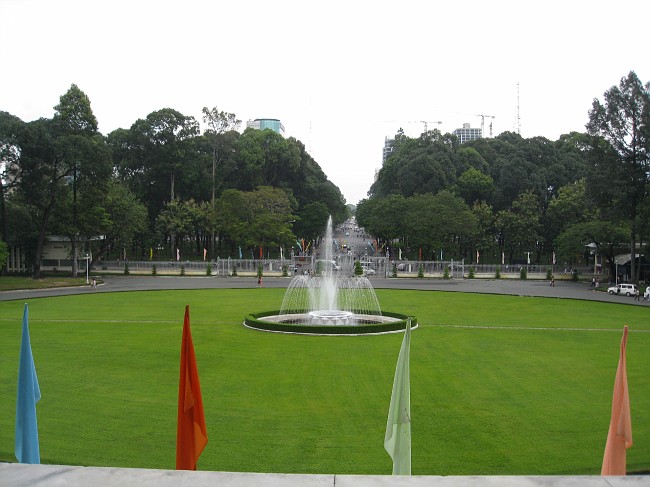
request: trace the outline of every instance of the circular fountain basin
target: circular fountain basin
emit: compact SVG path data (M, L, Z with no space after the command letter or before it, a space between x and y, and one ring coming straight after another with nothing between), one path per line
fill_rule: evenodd
M309 312L308 314L310 318L310 324L319 325L347 325L354 324L354 315L352 312L336 310L318 310Z
M319 310L309 312L277 314L273 312L263 312L248 315L244 322L245 326L262 331L297 334L326 335L365 335L400 332L404 330L408 323L412 320L411 329L418 327L415 317L411 317L397 313L389 313L391 316L383 315L362 314L346 311ZM320 322L314 321L319 318Z

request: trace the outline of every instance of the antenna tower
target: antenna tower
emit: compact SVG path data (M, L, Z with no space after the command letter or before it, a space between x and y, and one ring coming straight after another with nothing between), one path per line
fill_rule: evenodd
M517 105L516 122L517 134L521 135L520 134L520 130L521 126L520 121L520 99L519 82L517 82Z

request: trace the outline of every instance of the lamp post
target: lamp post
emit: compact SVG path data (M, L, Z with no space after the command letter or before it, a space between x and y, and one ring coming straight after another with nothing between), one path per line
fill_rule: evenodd
M89 263L91 258L89 254L87 253L84 258L86 261L86 284L89 284Z

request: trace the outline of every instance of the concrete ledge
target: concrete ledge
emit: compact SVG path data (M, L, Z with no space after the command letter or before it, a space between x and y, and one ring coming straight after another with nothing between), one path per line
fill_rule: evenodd
M33 465L9 463L0 463L0 487L33 487L54 486L73 487L90 486L113 487L206 487L210 486L231 487L433 487L553 487L557 486L580 487L650 487L650 476L607 477L595 476L379 476L322 474L315 475L299 474L277 474L167 470L47 465Z

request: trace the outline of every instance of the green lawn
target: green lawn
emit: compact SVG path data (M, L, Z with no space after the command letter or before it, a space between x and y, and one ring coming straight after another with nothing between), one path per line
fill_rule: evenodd
M30 300L30 335L42 396L37 408L42 463L174 469L179 358L184 306L188 303L210 440L198 463L201 470L314 473L390 474L392 463L382 446L394 373L402 334L364 337L293 336L248 330L241 324L246 313L279 308L285 289L255 289L241 290L163 291L82 295ZM646 307L570 300L420 291L377 290L382 309L417 315L421 326L413 332L411 353L412 457L413 475L529 474L599 474L607 434L622 325L629 324L628 366L634 445L628 452L628 472L650 470L650 310ZM16 382L23 301L0 302L0 461L13 461Z

